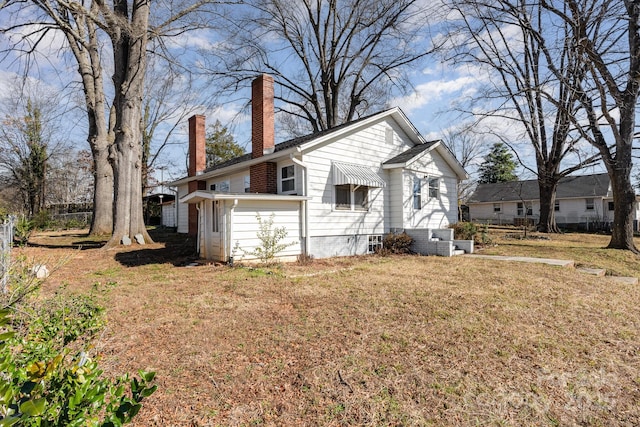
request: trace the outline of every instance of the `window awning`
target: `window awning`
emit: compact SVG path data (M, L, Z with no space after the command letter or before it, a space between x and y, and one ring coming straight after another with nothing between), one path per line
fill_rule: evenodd
M348 184L365 186L370 187L385 187L386 183L380 176L370 169L363 166L339 162L333 162L333 185L348 185Z

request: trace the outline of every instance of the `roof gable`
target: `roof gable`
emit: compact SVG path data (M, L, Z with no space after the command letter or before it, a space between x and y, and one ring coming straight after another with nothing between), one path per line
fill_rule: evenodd
M539 199L539 189L537 180L524 180L508 182L487 184L478 184L475 191L469 200L469 203L476 203L506 201L511 201L534 200ZM556 195L556 199L587 197L607 197L609 193L609 178L607 173L601 174L574 176L563 177L559 182Z

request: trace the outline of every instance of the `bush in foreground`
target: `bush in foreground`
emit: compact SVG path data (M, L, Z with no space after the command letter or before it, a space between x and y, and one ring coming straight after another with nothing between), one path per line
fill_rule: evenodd
M102 326L102 309L92 296L77 295L38 300L29 297L40 284L27 274L14 274L14 280L10 281L13 288L2 294L2 305L0 311L0 426L120 426L132 421L141 408L141 401L155 392L157 386L151 384L156 373L140 371L138 377L126 375L113 379L105 378L96 361L91 359L86 350L91 339Z

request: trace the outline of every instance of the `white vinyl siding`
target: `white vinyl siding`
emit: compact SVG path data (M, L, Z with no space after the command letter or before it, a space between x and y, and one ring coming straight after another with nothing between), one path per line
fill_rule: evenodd
M311 236L324 236L374 234L382 234L389 229L389 218L385 218L385 206L389 201L390 183L388 177L389 171L382 170L382 162L399 154L413 145L406 142L400 146L401 141L407 141L407 138L395 124L393 120L389 119L393 126L394 138L388 138L389 123L382 122L333 142L318 147L309 153L304 155L302 160L308 167L309 195L313 197L309 204L309 226ZM334 161L353 163L369 169L379 175L388 185L383 188L368 188L368 210L343 210L335 208L335 187L332 180L332 165Z
M288 235L280 243L290 245L276 255L280 257L294 257L301 253L301 231L299 202L280 202L275 203L271 202L252 202L239 205L234 209L233 222L234 227L231 245L234 259L240 261L256 258L251 253L262 244L257 236L259 225L257 215L259 214L263 223L269 220L273 213L273 228L284 227Z
M177 233L188 233L188 204L180 203L177 200L178 205L177 214ZM188 185L185 184L179 187L177 196L178 200L182 197L188 194Z

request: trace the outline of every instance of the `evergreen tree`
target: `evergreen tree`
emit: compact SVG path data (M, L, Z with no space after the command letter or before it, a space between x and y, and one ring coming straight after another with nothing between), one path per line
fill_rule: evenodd
M495 143L489 153L484 158L484 162L479 169L480 176L478 182L481 183L496 183L501 182L516 181L518 178L515 172L516 166L517 166L512 154L506 146L502 143Z
M228 131L227 127L223 126L219 120L216 120L215 124L211 127L208 135L206 139L206 147L207 167L211 167L244 154L244 149L236 143L232 134Z

